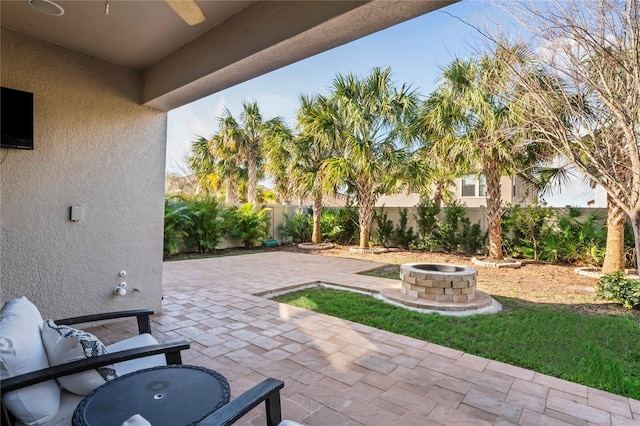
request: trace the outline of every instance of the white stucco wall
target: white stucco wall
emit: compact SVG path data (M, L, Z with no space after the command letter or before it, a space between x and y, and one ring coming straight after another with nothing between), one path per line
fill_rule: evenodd
M34 151L0 150L0 198L1 302L24 294L37 304L46 318L58 318L116 310L146 307L160 311L163 232L163 201L166 136L166 113L140 105L142 79L140 74L57 46L2 29L0 58L2 86L34 92ZM113 296L113 288L122 280L118 275L121 270L127 270L128 295L121 297ZM73 205L82 205L83 219L77 223L69 221L69 208Z

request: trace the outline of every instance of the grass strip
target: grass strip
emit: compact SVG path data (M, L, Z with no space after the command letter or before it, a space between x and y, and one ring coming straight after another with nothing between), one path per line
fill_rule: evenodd
M542 305L504 297L495 297L506 308L498 314L460 317L418 313L394 306L365 295L321 287L316 287L282 295L273 299L288 304L456 349L472 354L525 368L631 398L640 399L640 326L632 316L584 315L560 306Z

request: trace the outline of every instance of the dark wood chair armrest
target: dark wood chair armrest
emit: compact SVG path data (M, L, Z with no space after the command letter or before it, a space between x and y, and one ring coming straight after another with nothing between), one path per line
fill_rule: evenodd
M177 342L152 345L111 353L88 359L80 360L43 369L5 379L3 379L0 389L1 394L42 382L71 374L89 370L106 365L154 355L164 354L168 364L182 364L180 351L188 349L190 346L188 342L183 340Z
M149 317L155 313L149 309L139 309L137 310L120 311L114 312L89 315L56 320L55 323L59 325L70 325L91 322L105 320L131 317L135 316L137 318L139 334L147 333L151 333L150 321Z
M277 426L280 422L282 418L280 396L280 391L284 386L284 382L272 378L268 378L239 396L213 413L198 424L202 426L225 426L230 425L237 421L243 416L264 401L266 405L267 426Z

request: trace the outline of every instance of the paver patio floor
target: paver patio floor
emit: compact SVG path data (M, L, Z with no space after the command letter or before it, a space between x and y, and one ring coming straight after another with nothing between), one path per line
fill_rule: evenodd
M153 318L152 330L160 342L187 338L192 348L183 353L183 362L217 370L229 380L233 397L269 376L285 381L282 397L283 417L309 425L547 425L640 425L640 402L426 342L270 301L254 294L320 281L377 291L389 285L389 280L355 274L381 265L367 261L283 252L273 252L248 255L163 263L163 312ZM129 326L111 324L92 330L106 340L119 339ZM238 424L255 425L265 424L264 407L258 407Z

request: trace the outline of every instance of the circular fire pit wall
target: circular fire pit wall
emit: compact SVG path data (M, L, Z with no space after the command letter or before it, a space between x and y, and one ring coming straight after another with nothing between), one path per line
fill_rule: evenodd
M477 270L466 267L442 264L423 264L414 263L401 265L400 276L402 283L401 291L406 297L414 299L424 299L439 302L471 302L475 297L475 293L477 277Z

